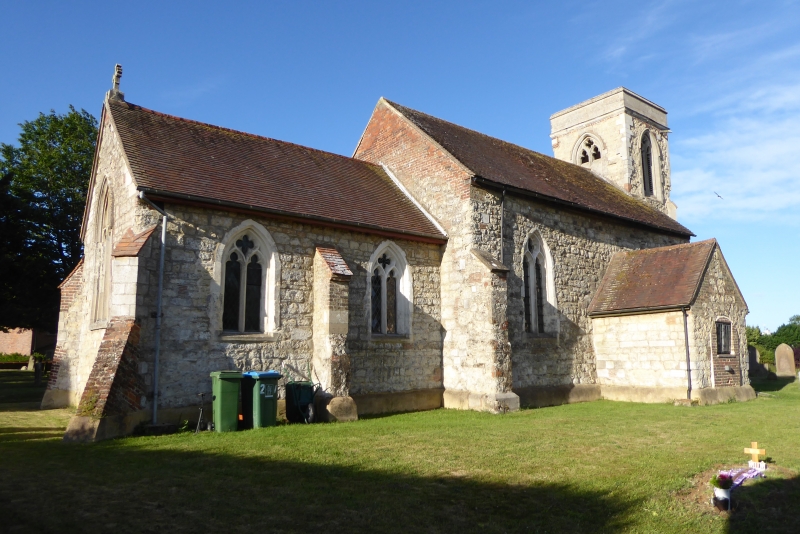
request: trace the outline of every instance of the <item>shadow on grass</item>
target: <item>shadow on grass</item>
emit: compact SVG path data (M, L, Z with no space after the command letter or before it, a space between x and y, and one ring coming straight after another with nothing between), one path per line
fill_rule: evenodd
M57 438L62 439L64 432L62 429L51 427L0 427L0 443L6 443L45 439Z
M181 437L118 441L92 445L67 445L54 441L21 441L0 443L0 457L12 462L5 470L0 488L0 508L5 526L17 532L236 532L241 531L294 532L514 532L533 531L562 532L617 531L628 527L628 512L641 503L553 482L531 486L511 486L451 475L431 477L344 465L275 461L263 456L236 456L219 452L236 445L215 436L202 436L204 451L180 450ZM178 439L173 450L157 450L171 439ZM42 514L42 495L47 498L46 514Z
M732 496L735 509L731 512L728 528L729 533L748 533L752 532L765 533L773 532L778 533L795 533L800 532L800 514L798 514L798 503L800 503L800 478L779 479L768 479L754 484L740 487L734 490Z
M44 394L47 384L47 375L43 375L39 385L34 385L34 371L26 371L0 370L0 403L9 403L40 402Z
M795 381L795 377L779 377L773 380L769 380L765 378L760 377L758 378L751 378L751 385L756 392L774 392L782 389Z

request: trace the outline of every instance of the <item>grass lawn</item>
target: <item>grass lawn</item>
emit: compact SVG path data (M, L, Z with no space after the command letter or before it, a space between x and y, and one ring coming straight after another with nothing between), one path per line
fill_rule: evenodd
M519 532L800 532L800 389L795 381L755 384L771 395L751 402L692 408L602 401L497 415L445 410L373 418L345 424L293 425L228 434L208 433L122 439L90 445L65 445L59 440L70 415L67 410L24 410L25 404L0 404L0 531L19 532ZM734 491L735 512L719 513L708 504L711 492L706 482L713 469L747 463L742 449L757 440L772 460L766 480L750 483ZM32 384L32 373L1 371L0 390L26 376Z

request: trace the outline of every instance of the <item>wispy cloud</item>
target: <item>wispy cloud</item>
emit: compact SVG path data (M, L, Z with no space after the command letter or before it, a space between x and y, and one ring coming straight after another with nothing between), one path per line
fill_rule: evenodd
M189 105L217 91L223 84L223 80L219 79L205 79L181 86L174 86L162 92L161 96L162 100L171 105L179 107Z
M800 159L797 155L800 145L800 106L790 112L772 113L741 113L720 120L703 134L677 143L673 150L673 168L681 169L673 173L673 198L679 206L681 220L689 222L710 220L729 221L763 221L796 227L800 225ZM800 96L800 84L793 88Z
M677 18L674 8L682 2L676 0L664 0L654 5L650 5L640 16L634 17L622 28L622 36L615 39L602 51L602 55L605 60L612 63L616 63L626 59L634 49L638 58L640 51L637 46L654 37L658 32L672 24Z

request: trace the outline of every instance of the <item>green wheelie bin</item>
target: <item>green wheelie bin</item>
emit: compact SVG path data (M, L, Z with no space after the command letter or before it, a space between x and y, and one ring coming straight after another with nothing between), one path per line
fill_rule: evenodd
M243 374L242 405L243 418L246 428L259 428L275 426L277 417L277 392L278 380L283 377L278 371L251 371Z
M209 374L212 376L213 406L213 413L214 427L217 432L225 432L238 430L238 418L239 412L238 408L240 384L243 374L239 371L216 371Z

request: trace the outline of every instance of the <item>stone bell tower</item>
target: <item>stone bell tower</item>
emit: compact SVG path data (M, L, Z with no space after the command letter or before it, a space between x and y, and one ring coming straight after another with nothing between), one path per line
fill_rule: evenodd
M552 144L555 157L587 168L631 195L641 199L676 220L677 207L669 198L671 186L668 141L667 110L625 88L620 87L553 114L550 118Z

